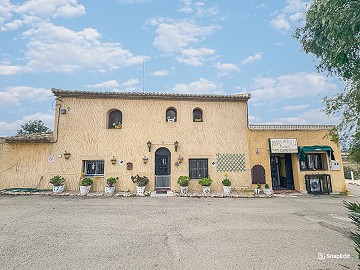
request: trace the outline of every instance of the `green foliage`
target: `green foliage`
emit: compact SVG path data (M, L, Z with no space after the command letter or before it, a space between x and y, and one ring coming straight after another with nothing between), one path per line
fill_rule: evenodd
M349 154L349 158L350 160L359 164L360 162L360 134L358 131L353 137L353 138L350 144Z
M89 186L93 184L93 180L91 178L85 177L87 178L83 178L81 182L81 185L84 186Z
M198 183L202 186L210 186L212 183L212 179L210 178L203 178L199 180Z
M270 187L268 183L266 183L264 187L265 189L269 189Z
M258 183L256 189L261 189L261 184Z
M32 121L31 120L29 121L23 125L21 125L21 127L17 132L17 134L30 134L37 133L48 132L51 130L47 127L46 127L44 123L40 120L36 120Z
M340 139L344 141L356 139L352 136L359 137L360 129L360 122L359 118L360 112L360 56L359 52L360 42L360 1L348 0L314 0L309 9L306 16L306 22L304 26L296 29L295 36L300 42L304 51L315 55L319 61L317 67L320 72L324 72L329 75L333 75L337 76L344 81L346 86L344 90L333 97L325 97L324 103L325 107L325 111L328 115L342 113L342 120L338 127L341 134ZM356 159L359 160L360 154L356 154ZM353 145L349 148L355 149Z
M106 179L107 186L109 187L113 187L113 186L117 181L119 179L118 177L114 178L116 177L110 177Z
M180 176L177 181L177 182L181 187L185 187L189 185L190 179L190 177L188 176Z
M132 182L136 184L136 185L140 187L144 187L148 184L149 180L148 177L145 176L141 177L137 174L136 176L131 176Z
M65 180L62 176L56 175L57 176L53 176L52 179L51 177L49 183L53 184L55 186L60 186L64 185L65 181Z
M230 179L226 178L225 177L222 181L222 185L225 186L231 186L231 182Z
M355 232L351 232L353 241L354 241L355 245L355 250L356 250L358 255L358 259L360 259L360 204L358 203L353 203L344 201L344 204L346 208L350 211L349 217L355 225L356 225L357 229Z
M351 179L351 171L353 171L354 179L359 179L359 171L355 170L350 167L345 166L344 169L344 175L345 179Z

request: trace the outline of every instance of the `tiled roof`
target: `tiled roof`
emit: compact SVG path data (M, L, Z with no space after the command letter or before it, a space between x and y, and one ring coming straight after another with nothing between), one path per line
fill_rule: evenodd
M45 133L41 133L27 134L23 134L12 136L6 137L4 138L5 142L10 143L49 143L53 141L53 132L49 132Z
M331 129L335 127L334 125L249 125L249 129L254 130L327 130Z
M229 95L207 94L185 94L171 93L149 92L103 92L83 91L65 90L52 88L52 91L55 96L62 97L68 97L91 98L113 98L136 99L169 99L192 100L198 100L225 101L246 101L250 99L251 95L248 93Z

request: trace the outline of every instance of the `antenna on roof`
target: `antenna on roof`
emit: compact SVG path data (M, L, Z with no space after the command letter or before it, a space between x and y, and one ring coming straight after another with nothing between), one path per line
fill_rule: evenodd
M143 66L142 70L143 84L143 94L145 91L145 64L144 53L143 55Z

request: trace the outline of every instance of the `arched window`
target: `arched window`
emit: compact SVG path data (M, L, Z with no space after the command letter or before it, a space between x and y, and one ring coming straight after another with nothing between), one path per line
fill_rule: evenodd
M119 110L114 110L110 112L108 120L108 128L111 129L121 129L122 127L122 112Z
M203 120L202 110L199 108L195 108L193 111L193 122L202 122Z
M166 111L166 121L169 122L176 122L177 120L177 113L176 109L171 107L172 108L168 108Z

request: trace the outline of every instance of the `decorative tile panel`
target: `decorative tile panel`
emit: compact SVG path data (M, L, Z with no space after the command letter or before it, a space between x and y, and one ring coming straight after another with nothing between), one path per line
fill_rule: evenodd
M216 156L216 162L217 172L240 172L245 171L245 154L238 154L234 153L224 154L217 153Z

